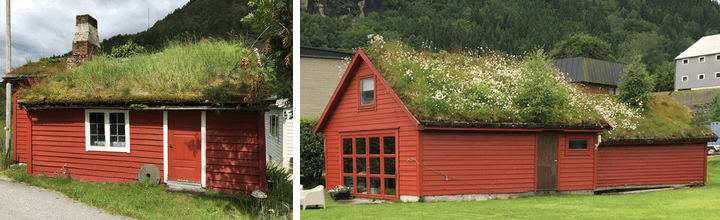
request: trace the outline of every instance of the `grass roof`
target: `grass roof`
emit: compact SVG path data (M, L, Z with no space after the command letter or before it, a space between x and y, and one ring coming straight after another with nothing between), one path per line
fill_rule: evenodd
M574 125L589 124L601 126L607 124L602 116L583 100L578 91L564 81L551 66L541 50L523 57L505 55L497 52L469 53L458 54L445 52L416 51L397 41L384 42L382 37L375 36L364 51L372 63L412 114L422 122L465 122L476 123L551 124Z
M667 141L680 140L701 139L706 138L714 142L717 138L714 132L700 122L693 121L692 114L689 108L680 103L670 96L663 94L653 94L644 112L637 117L630 119L629 125L619 126L613 130L602 133L603 141L614 142L637 141Z
M19 90L26 104L56 104L60 105L75 104L135 104L208 103L223 104L227 102L236 102L253 103L268 95L268 89L255 54L240 44L219 40L205 40L198 43L172 42L160 53L135 55L128 58L112 58L106 55L96 57L76 68L69 70L59 70L66 65L62 62L56 65L46 65L40 62L25 65L28 70L35 66L46 66L34 72L47 72L52 74L40 80L30 80L30 86ZM22 67L12 73L21 71Z

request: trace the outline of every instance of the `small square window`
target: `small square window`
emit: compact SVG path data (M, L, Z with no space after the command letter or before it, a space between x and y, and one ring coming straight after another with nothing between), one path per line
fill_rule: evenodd
M587 150L588 148L588 141L586 140L570 140L568 145L570 150Z
M716 56L716 60L720 60L720 54L717 54Z
M698 76L698 80L704 80L705 76L705 74L699 74Z
M682 80L683 82L687 82L688 80L688 76L682 76Z
M683 59L682 62L683 65L687 65L689 62L689 60L687 59Z
M361 88L361 105L373 104L374 102L374 79L375 78L372 77L368 78L362 79L360 80Z
M699 57L698 60L699 63L701 63L705 62L705 57L703 56L704 57Z
M720 72L716 72L715 74L715 78L720 78Z

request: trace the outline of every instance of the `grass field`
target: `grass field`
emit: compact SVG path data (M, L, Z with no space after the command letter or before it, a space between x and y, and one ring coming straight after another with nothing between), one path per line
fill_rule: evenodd
M326 195L327 209L311 209L300 211L302 219L416 219L720 219L720 157L708 158L708 183L703 187L628 195L594 196L575 196L571 195L530 197L517 199L459 202L423 203L399 203L372 205L345 205L334 201Z

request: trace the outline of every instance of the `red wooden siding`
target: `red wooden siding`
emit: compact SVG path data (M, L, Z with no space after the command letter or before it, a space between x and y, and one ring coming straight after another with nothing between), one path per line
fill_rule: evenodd
M597 163L597 187L603 187L630 185L680 184L693 182L696 183L705 182L706 158L706 142L689 144L681 143L628 144L618 145L601 145L597 152L598 156Z
M419 162L427 167L422 169L422 192L423 196L463 194L514 193L520 192L535 191L536 171L536 138L535 133L525 132L487 132L433 131L423 131L422 136L422 158ZM445 181L445 176L429 169L433 169L448 175L448 181Z
M129 111L130 127L130 153L116 152L85 151L85 114L84 109L74 109L72 110L40 110L32 111L32 174L37 175L43 173L52 176L65 172L69 172L73 178L89 181L120 182L134 182L137 178L137 173L142 166L148 163L155 164L163 174L163 147L162 112L156 111Z
M348 73L346 83L334 94L335 104L326 110L327 117L325 122L326 126L320 130L325 138L326 178L326 187L330 189L343 184L341 151L342 151L341 135L362 135L364 131L398 131L397 143L398 166L397 175L398 186L396 195L418 195L418 172L416 162L408 162L406 158L413 158L417 157L418 136L417 123L413 118L409 117L404 107L394 95L393 91L389 88L381 77L377 75L365 61L358 60L359 64ZM375 92L374 108L368 109L359 106L360 90L359 79L375 76ZM356 56L356 60L361 58Z
M27 132L30 124L30 120L27 115L27 112L21 108L17 104L17 99L21 96L18 94L13 94L13 125L12 140L14 148L13 151L13 160L16 162L27 163L28 139Z
M206 122L207 154L206 158L207 186L228 193L247 190L251 191L256 189L265 190L266 180L265 172L264 133L264 128L260 127L264 122L263 113L254 112L250 113L232 112L223 111L219 114L209 110L206 116Z
M597 133L584 133L580 134L568 133L562 133L559 138L558 159L558 191L581 190L591 190L595 189L594 184L594 168L595 154L594 145L595 147ZM568 138L575 140L581 139L588 140L588 150L568 150Z

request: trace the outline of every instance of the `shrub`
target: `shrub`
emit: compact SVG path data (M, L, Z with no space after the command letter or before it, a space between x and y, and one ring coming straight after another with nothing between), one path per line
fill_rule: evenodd
M621 80L618 88L620 91L619 97L620 101L627 103L632 107L644 109L644 104L646 105L650 99L650 92L654 87L654 81L646 69L646 65L641 62L641 57L639 54L628 66L625 74L621 76Z
M267 203L267 207L276 211L276 214L283 215L288 213L291 208L293 201L293 185L291 175L288 171L282 168L278 165L269 162L266 166L267 179L272 181L274 183L270 188L269 186L267 192L268 198Z
M314 116L301 116L300 143L301 157L300 170L302 175L300 182L306 187L313 187L322 183L322 176L324 169L324 159L323 136L319 133L315 134L313 131L319 120L319 115Z
M566 85L563 84L556 75L556 71L549 67L542 49L539 49L528 57L522 68L525 79L519 89L515 102L522 118L528 121L543 122L553 120L562 116L558 109L565 109L571 94Z
M144 47L135 43L134 43L132 39L128 40L126 44L122 45L114 46L112 49L111 56L115 57L116 58L124 57L128 57L132 55L143 53L146 49Z

